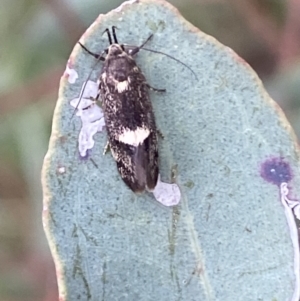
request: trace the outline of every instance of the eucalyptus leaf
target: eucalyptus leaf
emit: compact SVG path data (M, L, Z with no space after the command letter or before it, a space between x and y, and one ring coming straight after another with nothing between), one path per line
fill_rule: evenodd
M43 216L45 229L56 266L61 300L218 300L222 301L285 300L299 301L299 254L298 235L294 214L300 215L297 197L300 185L299 168L299 152L295 137L282 112L268 95L254 71L231 50L197 29L181 17L176 9L165 1L153 0L129 1L106 15L100 15L80 40L88 49L99 54L110 45L103 30L112 26L118 27L117 36L120 43L139 46L153 33L153 38L146 47L163 52L180 60L196 73L197 79L188 68L166 56L141 50L135 59L152 87L166 89L166 93L150 92L158 127L165 137L159 143L161 181L170 183L175 181L181 190L181 200L177 206L165 207L158 203L152 194L135 195L124 183L118 173L115 162L110 154L102 155L107 138L102 126L93 130L92 142L84 159L79 155L78 144L79 134L82 129L81 119L75 114L70 102L79 97L82 87L87 80L96 82L101 72L101 63L77 45L71 54L66 71L61 80L58 102L55 111L51 138L43 169L44 209Z

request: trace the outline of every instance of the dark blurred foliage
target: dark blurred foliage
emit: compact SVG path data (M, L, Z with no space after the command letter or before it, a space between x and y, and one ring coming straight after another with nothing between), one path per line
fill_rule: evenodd
M0 136L0 301L29 300L58 300L54 267L43 231L41 218L42 206L42 196L40 180L40 173L43 157L46 152L51 129L52 116L58 92L59 79L65 67L70 52L81 35L100 13L106 13L124 1L90 0L20 0L16 1L2 0L0 6ZM283 109L298 135L300 134L299 110L300 102L300 0L294 0L174 0L170 2L177 7L184 17L203 31L215 37L221 42L234 50L249 63L262 79L268 91Z

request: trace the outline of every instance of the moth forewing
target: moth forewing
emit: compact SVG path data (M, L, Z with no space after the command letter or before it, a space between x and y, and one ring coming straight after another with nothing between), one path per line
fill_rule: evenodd
M107 55L104 61L100 77L100 92L110 147L118 169L123 181L135 192L142 192L146 189L153 190L157 184L159 170L158 165L158 154L156 124L151 102L149 96L149 87L143 74L133 58L125 49L124 46L115 43L110 45L107 51Z

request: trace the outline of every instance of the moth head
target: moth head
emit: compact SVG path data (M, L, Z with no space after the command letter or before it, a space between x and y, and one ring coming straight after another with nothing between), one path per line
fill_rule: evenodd
M124 51L121 45L117 44L113 44L109 46L108 51L108 55L111 56L117 56L124 53Z

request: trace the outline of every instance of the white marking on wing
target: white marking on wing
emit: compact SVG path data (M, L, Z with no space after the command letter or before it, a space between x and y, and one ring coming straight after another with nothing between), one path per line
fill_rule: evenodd
M120 93L124 92L124 91L128 90L129 86L129 82L126 80L121 82L116 82L115 87L116 85L116 90Z
M148 137L150 133L149 129L140 127L138 127L135 131L127 130L125 129L121 135L119 135L118 140L123 143L137 147L138 145L142 144L144 140Z
M106 81L107 75L105 71L104 73L102 73L101 77L104 82Z

